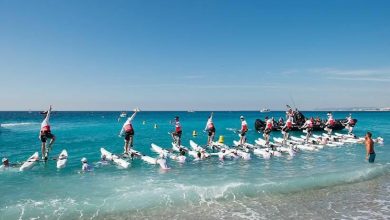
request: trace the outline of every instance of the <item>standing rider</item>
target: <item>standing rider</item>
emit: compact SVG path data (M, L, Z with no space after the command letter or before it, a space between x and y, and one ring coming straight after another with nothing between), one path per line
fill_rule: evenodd
M347 118L346 118L347 120L345 124L345 128L348 129L348 134L352 135L353 127L355 126L355 122L352 118L351 112Z
M136 113L140 110L136 109L135 108L134 112L131 117L129 117L123 125L119 135L120 137L124 136L124 143L125 141L124 148L124 154L129 154L129 144L131 149L133 146L133 142L134 130L132 125L132 121L136 115Z
M207 145L211 145L214 140L215 134L216 129L215 128L212 118L213 118L213 113L210 114L212 115L210 115L206 124L205 131L209 132L208 133L208 136Z
M289 136L289 132L291 129L293 124L292 119L292 118L293 117L289 116L281 130L283 135L283 145L285 145L287 140Z
M175 141L178 147L181 148L181 139L182 131L182 127L179 121L179 117L177 115L175 118L175 130L171 133L172 137Z
M273 117L269 119L268 120L268 116L265 117L266 123L266 128L265 126L263 137L265 138L266 144L267 145L269 145L270 134L273 128L273 121L274 121Z
M246 141L246 136L245 138L246 133L248 130L248 126L246 121L244 117L245 116L240 116L241 124L241 128L239 132L240 134L240 145L244 145L244 144Z
M328 119L325 125L325 126L324 130L328 132L328 135L331 135L332 131L333 128L335 124L335 120L333 118L332 112L331 114L330 112L326 115L328 115Z
M313 129L313 126L314 120L312 116L310 119L306 120L304 124L301 128L302 129L306 128L306 143L309 143L309 138L311 137Z
M52 147L53 144L55 140L55 135L51 133L51 131L49 121L51 113L52 107L50 104L49 110L44 114L46 114L45 118L41 124L41 127L39 135L39 139L40 139L42 143L41 148L42 155L42 159L47 160L48 156L48 152ZM46 146L46 143L47 139L51 139L49 144L50 145Z

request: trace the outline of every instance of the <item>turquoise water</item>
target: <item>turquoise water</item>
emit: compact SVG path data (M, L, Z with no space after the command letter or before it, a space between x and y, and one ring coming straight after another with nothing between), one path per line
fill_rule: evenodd
M149 165L137 159L131 162L131 167L127 169L120 169L114 165L95 168L94 172L80 174L81 165L80 159L86 156L92 165L100 159L100 146L112 152L120 154L123 150L123 139L118 137L123 121L117 122L119 112L56 112L51 119L52 132L58 137L50 156L58 155L62 149L67 149L69 154L68 166L57 171L55 160L39 164L29 171L20 172L16 170L0 171L0 219L29 219L33 218L48 219L123 219L140 217L147 218L171 218L175 219L192 218L214 219L305 218L319 219L326 218L390 218L390 154L387 150L390 136L390 112L357 112L352 115L359 120L354 133L362 137L367 130L371 130L375 137L382 136L385 140L385 145L376 145L377 158L375 164L368 164L364 159L365 151L363 144L355 144L334 148L327 148L314 152L301 152L292 158L286 155L265 160L252 155L252 160L227 160L223 163L214 158L202 161L190 161L182 165L174 161L167 161L172 170L163 171L157 166ZM200 144L205 144L207 139L206 134L202 132L210 112L139 112L134 121L135 135L134 148L153 157L158 156L150 150L150 144L154 143L166 148L171 148L171 140L167 132L173 129L169 122L176 115L180 116L183 129L183 145L188 146L190 138ZM40 144L38 136L42 116L35 112L0 112L0 121L2 125L0 136L0 156L7 156L11 162L22 162L36 151L40 152ZM244 114L251 129L248 135L248 140L251 144L260 135L254 131L254 119L263 118L266 114L256 112L215 112L214 119L218 135L224 135L226 144L230 144L239 137L230 130L240 128L239 116ZM325 118L326 112L304 112L307 116L321 115ZM348 112L335 112L335 118L344 118ZM271 112L266 115L277 117L282 116L284 112ZM198 137L192 137L192 130L198 131ZM155 123L159 126L156 130L152 127ZM274 131L273 136L282 136Z

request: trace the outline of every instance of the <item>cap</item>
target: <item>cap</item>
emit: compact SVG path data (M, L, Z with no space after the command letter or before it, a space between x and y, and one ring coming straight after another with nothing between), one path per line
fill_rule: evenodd
M86 161L87 163L87 160L84 156L81 160L81 162L85 163Z
M8 161L8 158L3 158L2 160L3 164L5 161Z
M244 119L244 116L240 116L240 119Z

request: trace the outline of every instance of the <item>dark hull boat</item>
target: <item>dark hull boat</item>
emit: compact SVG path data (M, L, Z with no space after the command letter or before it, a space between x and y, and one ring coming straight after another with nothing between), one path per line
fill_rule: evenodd
M298 112L294 114L294 119L295 125L293 126L291 130L294 131L299 131L303 130L301 128L305 122L305 118L303 114L300 112ZM341 130L345 128L344 124L347 122L347 119L335 119L335 124L333 128L332 127L333 131L336 131ZM263 132L265 128L266 124L266 122L260 119L256 119L255 122L255 130L259 132ZM326 121L320 120L319 122L318 120L314 122L313 131L323 131L325 126ZM278 124L276 121L274 124L273 131L277 131L282 129L281 128L285 125L283 124ZM357 120L358 119L353 119L356 126Z

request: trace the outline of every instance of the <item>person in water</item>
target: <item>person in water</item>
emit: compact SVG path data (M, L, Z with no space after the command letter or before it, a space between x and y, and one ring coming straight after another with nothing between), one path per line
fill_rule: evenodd
M179 118L177 115L175 118L175 123L174 121L175 130L170 134L172 134L172 138L174 139L176 144L180 147L181 146L181 142L182 128L180 123Z
M216 130L212 119L213 119L213 113L210 114L212 115L210 115L206 124L205 131L209 132L208 133L208 136L207 145L211 145L214 140Z
M325 122L325 126L324 130L327 131L328 135L332 135L331 134L333 130L334 125L335 127L335 120L333 118L332 112L331 114L330 112L326 115L328 115L328 119L326 123Z
M4 168L9 168L10 166L8 158L3 158L2 161L2 166L1 164L0 168L6 169Z
M263 136L266 142L266 145L269 145L270 135L271 132L273 128L273 121L274 121L273 117L269 119L267 115L265 118L266 124L264 131Z
M84 172L88 172L93 171L93 167L89 165L87 160L84 156L81 160L82 164L82 171Z
M241 128L239 132L240 136L240 145L244 145L246 141L246 136L245 138L246 133L248 130L248 126L246 121L244 117L245 116L240 116L241 124Z
M124 148L124 154L129 154L129 144L131 149L133 146L134 129L132 125L132 122L138 111L137 109L136 109L133 114L129 117L123 125L119 135L120 137L124 136L124 143L125 141Z
M183 163L187 161L186 160L185 151L184 150L180 152L180 154L177 159L179 162L179 163Z
M374 163L374 162L376 155L374 148L374 141L372 139L372 134L371 132L367 132L365 137L366 155L366 161L367 159L369 163Z
M51 104L47 112L44 113L46 114L45 118L41 124L40 132L39 134L39 138L42 144L41 146L42 158L42 159L47 160L48 155L47 154L49 150L51 150L53 144L55 140L55 135L51 133L51 130L49 122L50 117L52 108ZM48 146L46 146L46 143L47 139L50 139L50 142Z
M101 160L97 163L102 166L109 165L110 162L107 158L105 154L102 154L101 156Z

